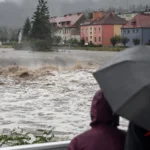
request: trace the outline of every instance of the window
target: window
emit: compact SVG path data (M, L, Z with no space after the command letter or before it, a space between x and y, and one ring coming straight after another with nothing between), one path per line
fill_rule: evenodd
M101 37L99 37L99 42L101 42Z
M128 29L127 33L129 34L130 32Z
M89 29L92 30L92 27Z
M101 30L99 27L99 34Z
M90 36L90 39L92 39L92 36Z
M136 33L139 33L139 29L136 29Z
M97 41L95 36L95 43Z
M86 29L86 32L88 32L88 29Z
M96 34L96 28L94 29L95 31Z
M92 32L89 33L92 35Z
M133 28L133 33L135 33L135 30Z
M124 29L124 34L126 34L126 31Z

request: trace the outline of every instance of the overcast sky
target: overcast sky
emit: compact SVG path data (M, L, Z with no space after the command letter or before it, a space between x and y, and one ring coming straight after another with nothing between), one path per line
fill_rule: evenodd
M127 9L127 1L129 5L135 4L136 5L141 3L144 5L148 4L149 6L150 4L150 0L52 0L48 0L48 4L51 16L56 16L63 15L66 13L79 12L89 8L89 9L96 10L102 8L106 9L110 7L126 7ZM21 26L26 18L27 17L31 17L36 8L37 2L37 0L0 0L0 25L5 25L14 27L15 26Z

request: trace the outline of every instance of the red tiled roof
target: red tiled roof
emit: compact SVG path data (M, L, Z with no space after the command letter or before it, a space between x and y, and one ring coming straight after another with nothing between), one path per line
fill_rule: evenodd
M77 14L75 15L65 15L62 17L51 17L50 20L51 23L57 23L57 27L62 27L60 23L65 22L63 23L68 22L69 22L68 26L66 23L63 27L77 27L75 25L78 20L84 15L82 14Z
M88 21L84 21L81 25L124 25L128 22L126 20L118 16L111 12L107 12L107 14L106 12L102 18L99 18L93 21L93 20Z
M150 14L138 13L140 14L138 14L130 21L125 25L121 28L145 28L149 27L150 29Z
M127 23L128 22L124 19L116 15L111 12L110 12L108 13L107 13L101 18L96 19L92 24L96 24L107 25L123 25Z

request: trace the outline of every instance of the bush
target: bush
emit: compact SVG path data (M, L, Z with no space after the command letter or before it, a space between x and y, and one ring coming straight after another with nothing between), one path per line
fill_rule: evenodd
M26 132L22 129L18 128L19 129L15 129L8 134L1 134L0 137L0 145L1 147L6 146L24 145L31 144L35 144L51 142L57 141L58 140L54 137L53 128L52 128L48 130L36 130L36 132L34 133L28 133Z
M118 39L117 37L116 37L112 37L110 40L111 44L115 47L116 43L117 45Z
M137 38L133 39L134 46L135 45L139 45L140 43L140 39Z
M83 46L85 45L85 40L82 38L80 42L80 45Z
M34 40L36 41L32 41L30 45L32 50L39 51L52 51L52 46L51 41L47 40Z
M99 47L103 47L103 45L101 44L99 44L95 46Z
M129 41L130 40L126 37L122 37L121 40L121 42L125 47L126 45Z
M13 48L16 50L27 50L31 49L31 43L26 41L25 41L21 43L17 43L13 45Z
M87 46L91 47L95 47L95 45L90 41L89 45Z
M146 45L150 45L150 39L146 44Z
M121 43L121 37L118 35L115 36L115 37L117 41L117 43Z

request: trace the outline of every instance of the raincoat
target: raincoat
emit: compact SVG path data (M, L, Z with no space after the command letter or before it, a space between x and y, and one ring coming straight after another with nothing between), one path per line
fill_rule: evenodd
M125 134L125 132L124 131L120 131L117 127L119 121L119 117L117 116L113 116L113 113L107 102L104 97L101 91L98 91L94 97L92 102L91 111L91 119L92 121L90 125L91 125L91 129L76 137L72 140L69 146L68 150L124 150Z
M148 131L142 128L131 122L129 125L128 131L126 139L125 148L125 150L150 150L150 135Z

